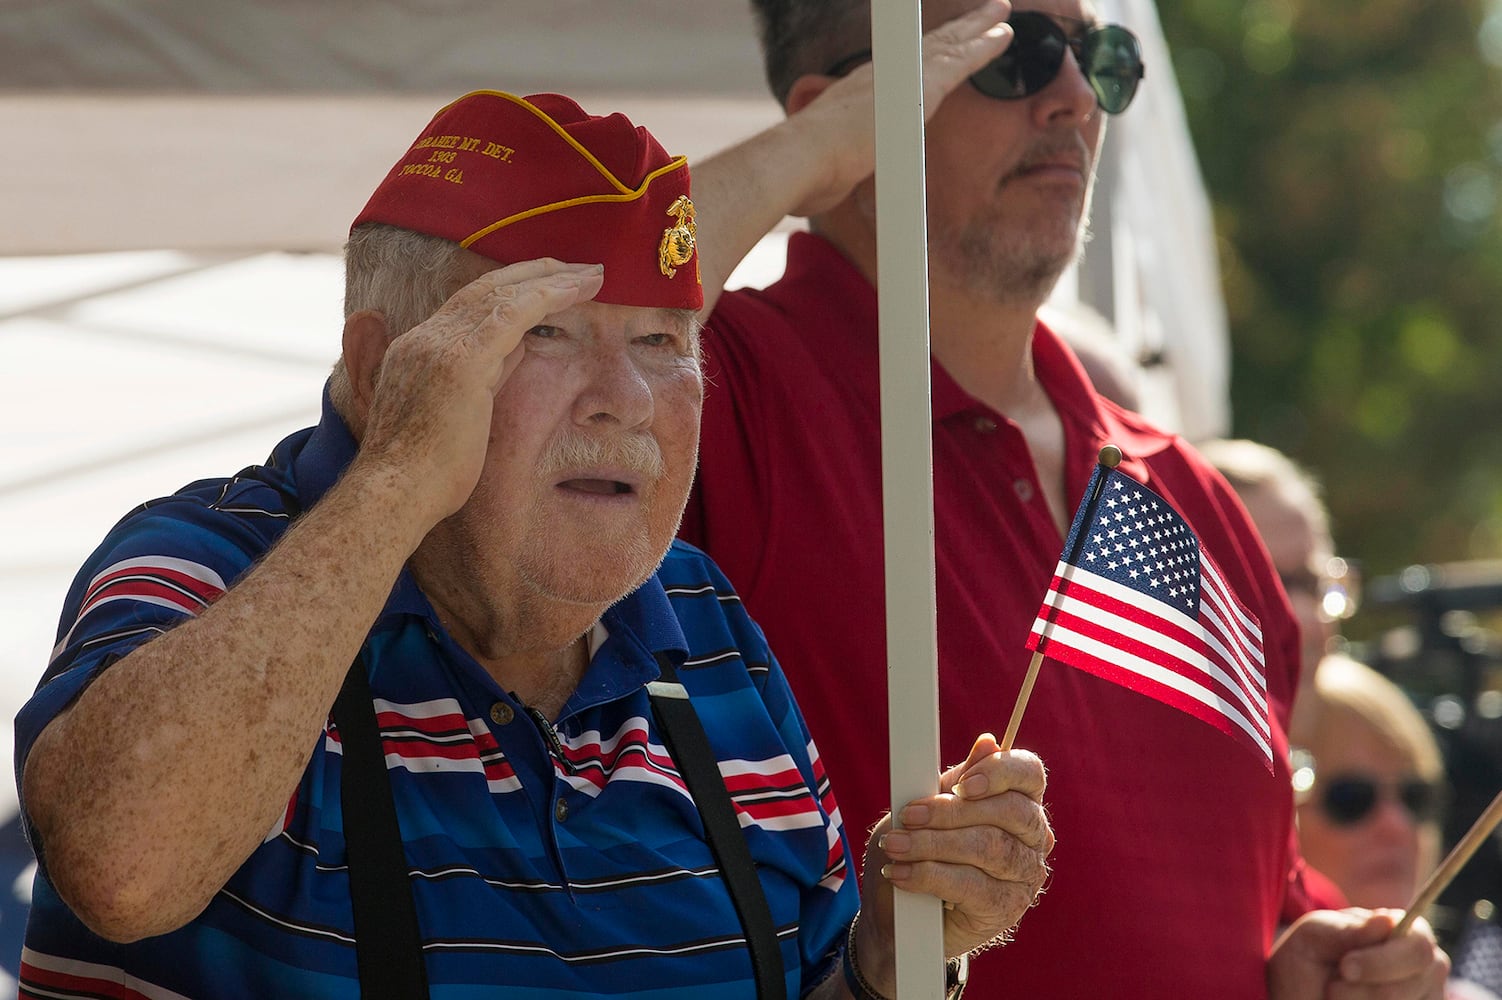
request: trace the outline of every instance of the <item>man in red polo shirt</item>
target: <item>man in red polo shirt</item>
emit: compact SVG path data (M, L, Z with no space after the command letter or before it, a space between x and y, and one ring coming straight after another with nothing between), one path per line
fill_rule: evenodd
M1186 518L1242 603L1263 623L1271 762L1178 708L1069 666L1046 662L1019 738L1050 766L1050 810L1058 835L1050 890L1009 947L987 954L971 975L971 994L1039 998L1228 998L1437 995L1448 963L1427 932L1387 942L1396 914L1312 909L1292 839L1292 806L1284 726L1299 674L1296 629L1274 573L1239 503L1219 476L1182 441L1097 396L1074 356L1035 314L1077 251L1105 113L1124 111L1139 76L1127 32L1101 27L1081 0L1030 0L1014 15L998 0L966 13L973 0L929 0L926 41L928 198L941 718L945 759L962 758L969 733L1004 727L1030 656L1024 644L1063 547L1065 533L1103 443L1120 446L1123 472L1156 491ZM864 0L757 0L770 83L790 115L785 122L695 169L702 275L707 299L706 388L699 477L682 532L725 566L789 672L853 830L871 826L886 808L885 643L870 88L868 14ZM784 213L810 216L813 232L792 237L785 277L766 291L716 294L736 262Z

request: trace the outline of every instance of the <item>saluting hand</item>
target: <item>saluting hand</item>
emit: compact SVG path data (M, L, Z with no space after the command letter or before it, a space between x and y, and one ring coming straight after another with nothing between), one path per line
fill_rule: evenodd
M366 469L379 462L404 480L415 504L427 511L432 524L458 510L468 500L481 474L490 436L493 399L522 358L524 334L549 315L595 297L603 283L603 267L539 259L486 272L453 294L431 317L384 346L364 423L358 462ZM350 318L346 326L346 359L362 350L358 344L351 348Z
M808 192L789 214L807 216L820 213L843 201L854 187L874 172L874 72L870 61L853 68L842 78L834 79L816 74L799 78L788 95L789 126L801 131L803 148L818 156L824 169L822 188ZM922 42L924 114L930 119L948 94L964 83L967 78L1005 50L1013 36L1007 21L1011 11L1009 0L986 0L980 6L926 33Z

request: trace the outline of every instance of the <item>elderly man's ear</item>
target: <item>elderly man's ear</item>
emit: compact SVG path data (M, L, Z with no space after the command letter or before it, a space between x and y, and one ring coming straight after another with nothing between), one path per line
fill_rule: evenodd
M365 427L384 355L392 340L384 313L368 308L352 313L345 321L342 340L343 358L349 379L353 412L350 416L357 434Z

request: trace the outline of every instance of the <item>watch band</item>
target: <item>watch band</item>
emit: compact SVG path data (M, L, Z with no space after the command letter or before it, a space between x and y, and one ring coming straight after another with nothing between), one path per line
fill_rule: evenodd
M856 954L856 928L859 918L858 912L848 930L842 962L842 969L847 987L856 1000L890 1000L870 985L861 973ZM947 959L945 966L945 1000L960 1000L967 984L969 971L968 954Z
M959 1000L963 995L968 981L969 967L969 953L954 958L949 958L946 962L945 991L945 1000Z

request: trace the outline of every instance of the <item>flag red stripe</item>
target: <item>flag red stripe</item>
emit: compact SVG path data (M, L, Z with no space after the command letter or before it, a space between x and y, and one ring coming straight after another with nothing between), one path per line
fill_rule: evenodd
M1241 688L1228 685L1226 680L1236 680L1236 675L1217 662L1223 676L1218 678L1201 664L1215 661L1203 645L1190 640L1185 642L1191 652L1200 654L1202 663L1180 658L1166 649L1126 635L1109 622L1086 617L1056 608L1049 635L1031 644L1053 658L1078 666L1067 654L1076 652L1071 642L1075 634L1113 648L1124 658L1166 669L1205 689L1210 695L1224 701L1228 708L1248 719L1264 738L1268 738L1265 702L1260 703ZM1109 674L1093 671L1117 680L1119 673L1137 676L1128 667L1108 661L1081 650L1080 655L1109 669ZM1071 596L1081 598L1085 593L1094 598L1103 596L1075 585L1071 587ZM1125 685L1139 691L1136 683ZM1095 607L1085 607L1084 611L1094 611Z
M1235 657L1235 663L1245 677L1254 678L1258 688L1265 691L1265 677L1263 667L1265 660L1259 628L1249 629L1239 620L1244 614L1234 596L1225 586L1218 573L1205 578L1206 586L1202 588L1200 621L1219 637L1227 650ZM1206 559L1202 559L1202 566L1211 571L1212 564Z
M1259 670L1252 678L1245 677L1245 670L1233 666L1223 654L1207 644L1201 634L1170 618L1154 613L1153 609L1118 599L1088 584L1093 575L1076 570L1071 581L1056 576L1047 600L1049 621L1057 621L1066 616L1079 623L1085 607L1073 614L1057 607L1059 597L1070 599L1100 613L1100 618L1090 619L1092 629L1103 629L1102 640L1149 661L1172 667L1178 662L1202 676L1209 676L1192 661L1176 657L1162 647L1120 634L1119 624L1111 618L1124 619L1187 648L1190 653L1212 663L1234 681L1250 702L1249 709L1266 715L1265 683ZM1038 644L1030 639L1029 648L1038 649ZM1183 621L1192 621L1185 615Z
M1266 747L1258 744L1248 733L1224 713L1174 688L1093 656L1073 647L1055 643L1048 655L1069 665L1163 702L1211 725L1241 742L1261 757L1268 759L1271 751Z

